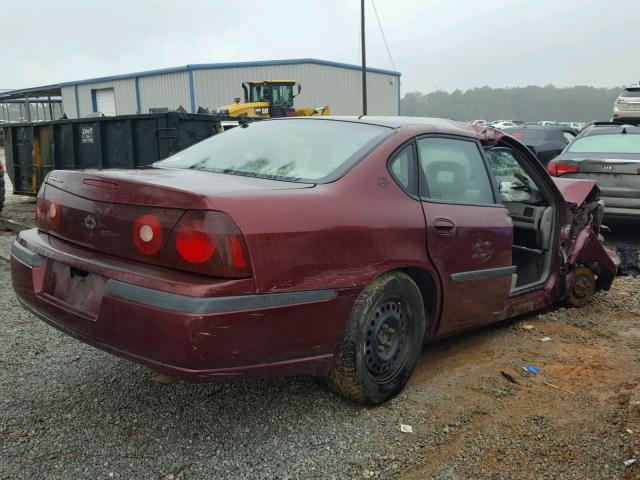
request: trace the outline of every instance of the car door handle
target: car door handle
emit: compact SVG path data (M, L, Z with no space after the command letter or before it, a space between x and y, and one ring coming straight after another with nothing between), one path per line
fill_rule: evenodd
M449 236L454 234L456 230L456 226L454 222L447 218L436 218L433 224L435 233L441 236Z

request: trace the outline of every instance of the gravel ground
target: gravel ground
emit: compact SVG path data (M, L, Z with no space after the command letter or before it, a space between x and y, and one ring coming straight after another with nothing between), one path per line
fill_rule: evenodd
M436 479L571 479L640 478L640 466L623 467L623 460L640 457L640 298L640 279L618 278L611 292L599 294L594 303L582 309L561 309L502 326L490 327L425 347L412 382L399 397L378 408L365 408L349 404L328 392L320 380L305 378L273 379L213 385L176 384L167 386L154 384L150 370L86 346L45 325L20 307L11 289L8 265L0 256L0 473L0 479L71 478L211 479L258 478L271 479L380 478L401 480ZM610 246L629 244L640 248L639 223L607 222L613 231L606 237ZM13 196L4 215L27 223L32 220L33 199ZM524 362L541 367L542 374L525 377L519 371ZM0 251L7 253L11 236L0 235ZM412 425L413 433L401 433L400 423ZM509 373L518 384L507 381L500 372Z
M365 408L348 403L329 393L320 381L308 378L273 379L210 385L179 383L163 386L152 383L150 370L86 346L47 326L22 309L11 290L8 265L0 259L0 444L0 479L64 478L219 479L251 478L280 479L380 478L391 479L568 479L639 478L638 464L625 469L622 461L640 455L640 298L640 279L618 278L611 293L600 293L592 305L581 309L562 309L501 326L487 328L425 347L417 370L408 388L397 398L378 408ZM524 362L539 366L543 373L526 377L519 373ZM401 433L400 423L413 426L413 433ZM510 373L518 383L508 382L499 372ZM573 393L549 387L544 382L559 386Z

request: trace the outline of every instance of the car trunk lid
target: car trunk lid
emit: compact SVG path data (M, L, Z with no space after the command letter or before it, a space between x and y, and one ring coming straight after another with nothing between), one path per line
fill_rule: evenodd
M37 207L37 222L39 228L58 238L83 247L125 258L147 262L144 254L136 250L133 240L133 231L136 221L145 215L152 215L158 220L161 236L165 243L186 209L174 208L163 208L158 201L151 205L126 205L112 201L112 198L117 198L117 189L110 187L94 187L99 194L88 188L75 188L71 189L99 199L97 200L64 190L54 183L49 182L40 190Z
M218 226L212 235L220 235L216 256L228 253L227 237L240 235L234 242L241 246L241 234L228 215L216 211L217 199L268 190L308 188L314 185L207 172L173 169L145 169L139 170L52 171L38 195L37 214L39 228L54 236L74 244L104 253L146 263L201 271L199 265L188 265L177 255L174 234L180 229L181 221L194 216L203 222L209 221ZM211 220L204 219L212 214L217 217Z
M640 160L637 155L633 158L620 155L615 157L607 156L591 156L567 158L558 158L557 161L567 164L573 164L578 166L581 173L609 174L640 175Z
M562 178L577 179L588 179L596 182L600 190L602 199L608 207L640 208L640 200L638 200L640 193L640 160L637 155L606 155L602 154L579 157L575 156L567 156L566 154L556 159L556 163L573 167L576 171L564 174Z
M150 168L133 170L105 170L53 171L47 178L47 183L63 191L92 200L117 204L133 205L166 208L191 209L206 208L206 199L211 196L227 196L259 191L310 188L314 184L279 181L254 177L181 169Z

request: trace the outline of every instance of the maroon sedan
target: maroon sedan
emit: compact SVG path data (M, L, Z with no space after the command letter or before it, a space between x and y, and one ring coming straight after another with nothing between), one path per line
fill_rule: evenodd
M598 241L602 210L595 181L552 179L525 146L496 130L481 131L464 124L438 118L284 118L254 123L215 136L144 170L54 171L47 178L37 197L37 229L22 232L12 247L13 288L25 306L53 326L96 347L146 365L162 373L192 381L211 381L252 376L305 374L324 376L335 391L356 401L379 403L399 392L410 377L423 343L568 301L580 306L598 289L608 289L618 268L618 258Z

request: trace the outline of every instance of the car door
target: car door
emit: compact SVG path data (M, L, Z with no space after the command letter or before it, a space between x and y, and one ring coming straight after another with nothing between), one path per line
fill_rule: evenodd
M440 276L443 292L441 321L437 331L437 337L503 319L508 300L515 268L512 263L513 226L507 209L497 201L496 184L488 170L480 145L475 139L445 136L427 136L416 139L418 158L419 193L426 222L427 247L430 257Z

